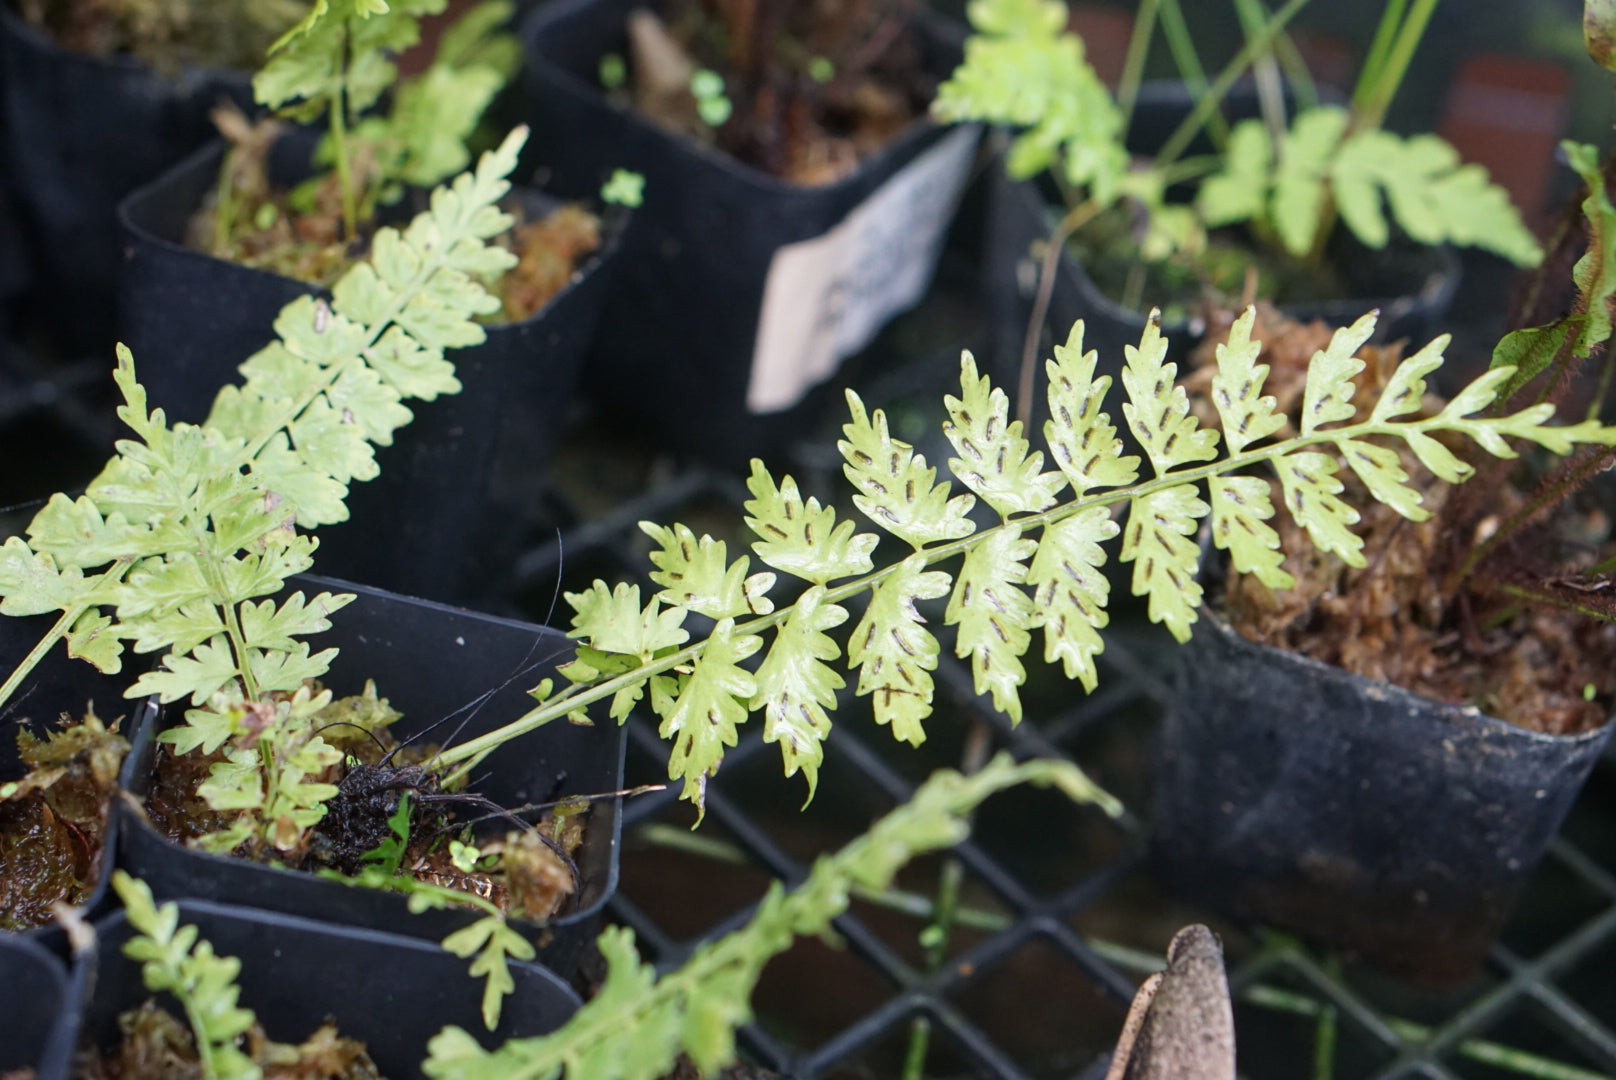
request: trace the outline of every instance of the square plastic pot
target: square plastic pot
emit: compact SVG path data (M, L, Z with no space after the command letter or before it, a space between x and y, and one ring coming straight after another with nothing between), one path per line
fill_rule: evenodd
M37 943L17 937L0 935L0 1073L31 1067L37 1080L58 1080L66 1077L73 1043L75 1012L70 1006L67 970L60 961Z
M522 540L524 523L543 491L550 457L574 395L581 359L593 335L607 291L620 226L613 220L604 232L602 247L582 265L571 284L534 315L518 323L489 325L484 343L449 353L463 390L431 402L408 401L415 420L395 434L393 446L376 448L380 477L351 485L350 521L321 529L321 569L383 588L454 602L473 602L491 595ZM237 366L274 339L273 323L283 305L301 296L329 294L292 278L228 262L184 246L186 223L216 182L224 145L215 141L132 195L118 209L125 245L121 287L120 339L129 345L152 404L164 408L170 419L197 423L205 418L221 385L238 381ZM271 172L288 184L307 174L312 136L283 137L271 159ZM536 212L546 212L558 204L534 191L518 195Z
M1154 810L1153 856L1160 876L1179 894L1233 915L1296 932L1427 984L1451 984L1473 978L1611 735L1613 723L1573 737L1548 735L1521 728L1467 707L1443 703L1295 654L1250 642L1216 618L1203 619L1182 655L1176 695L1162 731Z
M208 112L228 100L247 111L254 108L246 73L192 69L167 79L132 57L97 58L67 50L19 17L12 0L0 0L0 155L6 160L33 270L38 319L72 349L110 349L119 261L117 201L216 135Z
M980 129L917 121L843 180L811 188L787 182L665 131L639 114L610 104L598 82L599 61L606 53L625 53L625 17L642 0L557 0L536 10L523 24L528 121L534 132L526 155L561 193L592 194L619 167L645 176L644 201L624 239L623 261L583 384L605 418L656 444L731 467L778 449L806 430L830 395L824 383L892 317L919 301L931 279L947 226L975 155ZM944 77L959 59L961 31L930 17L921 21L927 71Z
M195 925L217 954L240 959L240 1003L254 1012L272 1040L299 1043L328 1019L335 1019L340 1034L361 1040L382 1074L394 1080L420 1076L429 1040L447 1025L457 1025L490 1048L512 1037L544 1034L562 1026L579 1007L579 999L554 973L531 963L511 962L514 990L504 1001L498 1029L488 1032L480 1019L481 980L469 978L465 961L427 943L395 935L335 926L274 913L197 901L181 901L180 925ZM96 956L78 966L73 987L86 1002L77 1042L110 1053L119 1043L117 1016L154 996L144 986L139 964L122 955L122 946L134 934L121 911L98 923ZM176 1001L163 994L157 1000L177 1016L184 1017Z
M319 591L354 592L358 599L332 615L333 629L311 642L314 648L337 646L341 651L323 682L339 697L361 692L368 678L403 716L390 730L401 739L432 728L427 741L447 743L472 738L524 715L534 703L526 692L573 656L572 642L555 630L393 595L340 581L303 576L292 583L308 597ZM192 897L239 904L437 941L481 916L472 909L411 914L402 895L347 886L309 874L188 848L167 838L128 806L121 806L118 866L147 881L158 898ZM512 740L486 759L471 789L508 808L555 799L615 791L621 787L626 732L606 720L595 727L556 722ZM542 962L568 976L594 937L602 908L618 882L620 799L595 801L575 861L582 876L579 889L557 917L544 924L515 919L512 924L539 947ZM136 736L122 784L140 800L149 792L157 731L182 721L186 702L163 707ZM508 826L496 821L483 825L491 832L503 832Z

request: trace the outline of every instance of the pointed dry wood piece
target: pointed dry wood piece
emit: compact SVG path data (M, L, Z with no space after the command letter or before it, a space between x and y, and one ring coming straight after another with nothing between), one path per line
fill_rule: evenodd
M679 134L689 134L699 122L696 102L690 87L697 66L655 13L640 7L627 16L627 29L634 74L633 88L636 108L661 126Z
M1235 1050L1232 1009L1219 941L1207 927L1197 924L1181 929L1169 946L1167 971L1150 976L1141 986L1132 1003L1105 1080L1235 1080Z

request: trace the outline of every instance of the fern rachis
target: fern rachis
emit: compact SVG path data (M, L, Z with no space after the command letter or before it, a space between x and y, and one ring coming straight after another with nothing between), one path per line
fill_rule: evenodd
M1355 353L1374 329L1374 314L1338 332L1310 363L1300 432L1282 441L1250 337L1253 313L1246 313L1220 351L1214 398L1234 452L1219 457L1219 435L1193 418L1155 321L1126 353L1124 418L1146 451L1154 476L1142 481L1101 405L1111 380L1095 377L1095 354L1083 351L1081 322L1048 365L1052 419L1044 430L1057 470L1047 472L1008 412L1008 400L965 360L947 431L961 455L948 464L969 492L957 495L909 445L891 437L880 410L871 414L852 392L843 451L859 511L913 548L908 558L871 570L874 534L859 534L825 508L811 507L819 525L788 542L766 522L805 511L789 477L777 484L755 465L749 509L757 556L784 574L812 566L811 605L828 610L867 590L877 598L854 628L846 653L880 720L908 741L919 741L932 690L923 659L939 645L915 614L914 601L954 591L945 621L961 623L956 649L971 659L978 689L1013 718L1018 714L1022 655L1040 630L1049 655L1092 686L1106 599L1100 568L1122 513L1122 559L1135 561L1133 592L1149 598L1151 615L1184 641L1196 617L1198 548L1192 536L1208 518L1215 544L1228 550L1234 570L1282 583L1266 481L1251 470L1269 468L1283 483L1285 508L1305 527L1314 544L1356 565L1364 561L1330 451L1338 452L1375 497L1413 518L1424 512L1383 443L1404 443L1438 478L1457 483L1471 471L1434 435L1463 434L1494 455L1514 456L1506 438L1524 439L1563 454L1579 443L1616 444L1616 429L1593 422L1551 427L1547 405L1504 416L1482 415L1511 373L1499 367L1482 376L1435 416L1416 415L1426 376L1441 364L1442 337L1403 362L1365 420L1353 421ZM510 726L445 753L463 768L506 738L611 697L618 720L649 684L649 702L668 730L688 731L693 716L709 726L698 742L681 741L669 770L698 805L738 725L758 702L755 685L736 661L769 643L763 670L798 669L824 687L843 648L822 629L787 631L797 607L772 608L746 555L726 564L722 545L680 527L646 526L663 548L653 555L665 588L641 608L638 590L604 586L568 596L586 665L564 671L575 681ZM896 656L873 645L895 638L912 665L901 684L868 667ZM722 619L717 638L692 642L679 624L689 609ZM788 746L788 768L801 768L812 790L817 753L798 742ZM977 497L999 511L1000 523L977 530L967 514ZM636 648L624 647L624 626L640 627ZM1058 606L1033 604L1033 595L1060 600ZM1055 497L1069 485L1078 493L1063 503ZM713 639L722 649L705 669ZM816 722L795 733L823 732ZM957 572L943 565L963 556Z

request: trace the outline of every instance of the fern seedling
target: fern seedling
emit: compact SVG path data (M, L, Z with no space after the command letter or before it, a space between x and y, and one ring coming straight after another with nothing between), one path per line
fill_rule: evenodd
M899 869L916 855L957 845L968 834L970 813L992 794L1023 782L1056 787L1076 801L1094 803L1114 816L1122 808L1069 761L1035 760L1019 764L1002 754L972 776L942 770L917 789L913 797L839 852L819 858L804 884L788 894L774 882L746 926L699 948L680 969L660 977L638 958L631 929L609 928L598 941L609 968L601 991L559 1030L546 1036L513 1039L490 1052L460 1028L447 1027L432 1039L423 1071L434 1080L557 1080L564 1075L579 1080L652 1080L669 1072L679 1052L687 1053L703 1075L713 1075L734 1059L734 1029L751 1019L750 996L765 964L800 936L831 934L833 921L846 911L854 885L877 890L887 888Z
M958 453L947 466L967 491L960 493L852 393L841 449L858 511L905 546L903 557L872 570L876 539L754 463L747 512L757 558L808 586L795 603L776 610L767 596L774 573L750 574L750 556L729 560L725 544L682 527L643 526L657 543L652 580L663 588L643 605L638 587L596 584L568 597L581 661L563 671L573 682L511 725L443 752L442 760L463 769L504 740L565 715L580 720L593 703L608 699L614 720L645 699L673 743L668 774L684 781L683 796L701 806L707 783L750 712L763 710L767 733L781 744L787 773L801 770L812 792L834 691L851 676L898 739L921 742L934 691L929 673L942 646L919 613L920 602L948 595L944 622L956 626L955 653L970 660L976 689L1013 720L1019 716L1024 654L1041 634L1046 655L1091 689L1096 683L1109 588L1102 572L1109 544L1121 533L1120 559L1133 563L1132 590L1180 641L1188 638L1200 603L1198 531L1204 523L1237 572L1285 584L1265 469L1279 480L1283 503L1317 546L1357 566L1365 561L1334 453L1363 480L1371 496L1415 520L1427 515L1388 443L1405 443L1437 478L1458 483L1473 471L1438 436L1465 435L1494 456L1513 457L1512 437L1564 454L1578 443L1616 444L1616 429L1593 421L1552 427L1548 404L1501 416L1483 415L1512 373L1504 366L1482 375L1433 417L1416 414L1427 377L1442 364L1443 336L1403 361L1365 421L1352 421L1356 352L1374 330L1373 312L1335 334L1310 363L1299 434L1281 442L1248 309L1219 350L1213 395L1225 437L1195 420L1155 318L1125 355L1123 416L1147 460L1127 456L1104 404L1112 379L1096 375L1097 353L1084 349L1081 321L1047 364L1049 416L1043 431L1054 470L1008 416L1008 398L963 357L960 396L948 398L945 431ZM844 601L866 591L871 599L844 649L829 632L848 621ZM690 611L718 620L709 637L692 642L683 624ZM998 524L979 529L969 514L978 498L997 514Z

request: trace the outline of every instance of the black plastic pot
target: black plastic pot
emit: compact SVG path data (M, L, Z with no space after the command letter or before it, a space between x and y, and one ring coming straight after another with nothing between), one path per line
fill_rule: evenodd
M227 99L247 111L253 108L248 78L244 73L190 70L174 79L163 78L134 57L96 58L65 50L14 13L12 0L0 0L0 135L34 272L33 316L71 349L110 348L120 250L116 211L117 201L215 135L208 111Z
M510 963L515 987L503 1004L500 1026L489 1033L480 1018L481 981L469 978L465 961L426 943L388 934L336 927L275 913L196 901L180 902L180 924L195 925L217 954L240 958L241 1005L252 1010L272 1040L299 1043L328 1019L335 1019L340 1034L361 1040L382 1074L394 1080L421 1076L428 1043L445 1025L457 1025L490 1048L512 1037L544 1034L563 1025L579 1007L579 999L555 974L531 963ZM110 1052L119 1044L117 1016L153 996L144 985L139 964L122 955L122 945L134 934L121 911L98 924L95 962L79 965L74 988L85 1002L79 1045ZM182 1018L176 1002L164 995L157 1000Z
M353 592L359 598L332 616L333 629L313 643L314 648L337 647L342 650L323 682L340 696L360 692L368 678L404 717L391 728L401 738L442 725L424 738L445 743L464 741L520 717L534 704L526 692L572 656L572 643L558 631L407 598L328 579L302 577L293 583L308 596L318 591ZM117 865L146 880L158 897L198 897L436 940L479 917L474 911L434 911L411 915L404 896L351 887L308 874L189 849L167 838L123 806ZM614 791L621 787L625 743L623 729L608 721L593 727L557 722L507 743L485 761L472 788L507 809L570 796ZM520 921L513 924L540 947L543 962L567 976L593 937L602 907L617 885L621 801L609 799L595 802L576 860L581 876L581 887L560 915L546 925ZM122 781L139 798L149 790L157 731L183 719L184 702L165 707L137 736ZM484 827L502 834L509 826L495 820Z
M59 641L34 669L5 708L11 722L0 726L0 782L19 779L25 771L19 757L16 735L19 725L40 736L53 729L59 717L80 718L91 705L105 724L122 717L121 732L131 739L149 705L143 700L124 699L123 692L147 665L146 658L130 654L125 656L123 673L105 676L88 663L68 656L64 645ZM26 617L0 617L0 673L8 676L56 622L54 614ZM84 902L84 911L93 914L106 907L107 887L104 872ZM111 815L105 828L102 870L110 866L116 841L117 815ZM53 925L26 932L54 949L62 946L61 932ZM0 941L13 936L0 931Z
M1163 729L1155 802L1154 858L1160 874L1178 893L1236 916L1295 931L1421 981L1441 985L1472 978L1610 736L1612 723L1578 736L1554 736L1531 732L1465 707L1438 702L1304 657L1250 642L1216 619L1204 619L1183 653L1176 696Z
M458 395L408 403L416 418L396 435L393 447L377 448L381 477L351 486L349 522L320 529L322 570L384 588L448 601L471 602L491 593L521 541L522 527L543 489L550 454L572 400L580 366L605 298L617 231L613 226L571 285L535 315L519 323L489 326L485 343L450 353L463 388ZM222 143L199 151L124 202L119 211L125 237L120 338L129 345L151 400L173 419L198 422L205 417L220 386L237 379L237 366L273 339L273 320L286 302L321 291L291 278L234 264L190 249L181 243L188 220L217 179ZM290 182L306 174L311 139L288 142L270 164ZM535 193L523 195L541 213L556 204Z
M62 963L34 941L0 935L0 1073L32 1067L36 1080L57 1080L66 1076L73 1046L74 1010L69 1007L68 974Z
M1411 340L1418 347L1443 330L1442 321L1459 283L1459 261L1449 247L1432 248L1396 241L1380 252L1365 248L1340 229L1340 240L1332 250L1349 293L1344 299L1281 305L1284 312L1303 321L1318 319L1334 326L1348 325L1373 308L1381 312L1374 341ZM1002 378L1012 379L1020 364L1025 336L1034 306L1041 260L1033 258L1033 249L1047 241L1059 219L1038 183L1009 181L1000 160L993 167L983 289L987 296L995 338L995 358ZM1146 313L1123 306L1098 288L1079 259L1068 250L1061 255L1043 327L1044 339L1063 344L1077 319L1085 320L1085 349L1098 348L1100 365L1120 370L1124 345L1137 345L1146 324ZM1142 89L1129 135L1130 150L1143 155L1156 152L1193 105L1181 83L1147 83ZM1181 363L1205 330L1198 320L1180 319L1163 322L1174 361ZM1228 98L1228 114L1235 119L1258 114L1255 93L1239 89Z
M604 415L663 446L731 466L783 446L806 428L830 394L823 383L892 316L917 302L932 274L946 228L974 155L979 131L919 121L840 182L816 188L790 184L658 128L639 114L609 104L598 84L598 62L608 52L625 52L625 15L644 0L558 0L537 10L523 25L531 159L560 193L591 194L619 167L645 176L644 202L624 240L623 262L583 384ZM928 20L925 26L928 70L945 76L960 56L957 35Z

